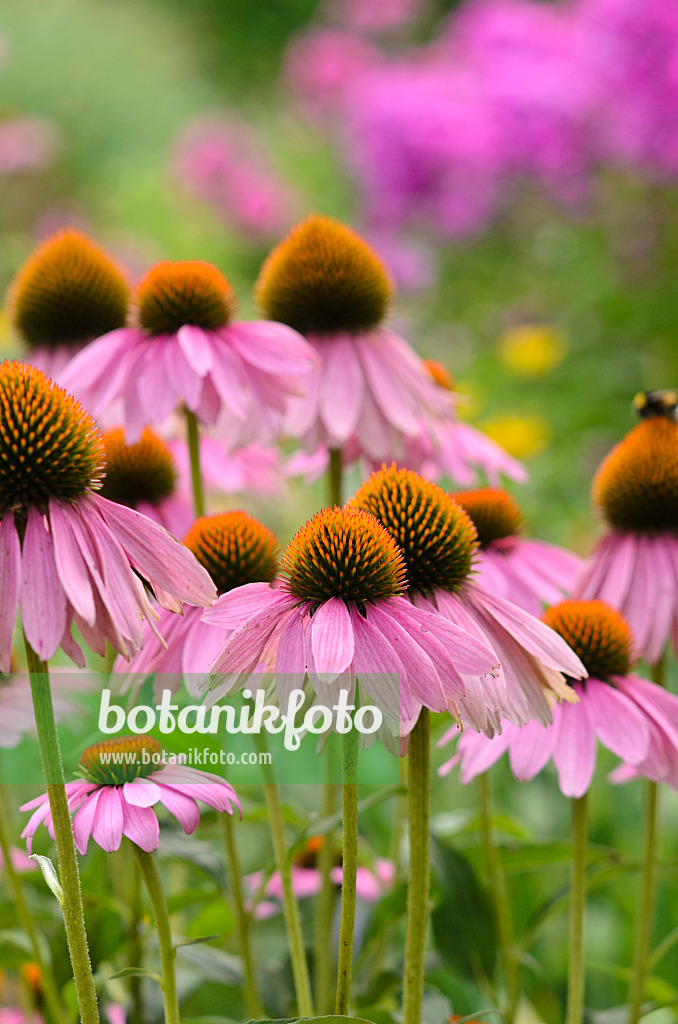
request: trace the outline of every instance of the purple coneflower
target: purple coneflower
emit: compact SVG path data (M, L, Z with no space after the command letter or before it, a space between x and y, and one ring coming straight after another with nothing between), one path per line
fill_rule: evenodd
M318 359L301 336L283 324L267 322L234 322L235 296L229 283L216 267L199 260L155 263L137 286L133 298L136 324L105 334L74 359L62 380L97 416L118 400L123 399L125 431L130 442L138 440L145 423L163 423L180 402L204 424L218 424L220 434L232 448L255 441L268 443L280 434L290 398L301 393Z
M124 835L147 853L159 846L159 824L154 808L160 803L177 819L186 834L194 832L200 821L199 800L220 812L232 814L234 805L241 810L235 791L231 785L218 776L183 765L157 765L162 763L163 749L158 741L148 736L114 737L89 747L82 755L79 762L83 780L66 784L69 810L74 813L73 828L77 850L85 856L90 837L106 852L118 850ZM44 794L22 806L20 811L34 811L22 833L30 853L33 838L40 824L45 824L54 839L48 795ZM110 755L121 755L116 764Z
M332 219L313 215L297 225L270 254L261 271L257 286L257 298L267 317L292 326L307 338L320 358L321 368L303 397L294 401L287 422L288 432L301 438L306 449L313 452L320 446L344 452L344 461L363 456L370 462L415 459L418 469L424 460L435 465L439 473L449 472L448 461L453 457L457 466L463 447L451 439L458 426L451 392L441 384L409 345L385 324L393 289L392 281L375 251L352 229ZM510 475L525 474L510 458L504 454L502 470Z
M619 609L630 625L641 656L651 664L657 663L670 637L678 652L678 423L663 415L653 415L642 420L605 458L594 479L593 498L609 529L599 542L575 588L576 595L585 599L599 598Z
M64 228L39 245L15 276L8 295L8 311L11 322L26 346L26 362L39 367L49 376L56 380L77 351L100 335L124 326L129 298L129 288L125 277L106 252L79 231Z
M72 397L33 367L7 360L0 367L0 573L4 585L0 613L0 671L9 672L13 629L19 608L26 639L41 661L47 661L59 646L79 665L85 666L83 654L71 635L71 622L75 622L87 644L103 655L106 638L127 658L142 644L142 619L158 619L144 586L147 582L161 606L179 612L184 602L207 607L217 593L208 575L189 551L149 518L97 495L104 469L104 446L94 421Z
M459 668L462 686L457 700L462 722L491 735L500 729L501 716L518 724L534 719L545 723L551 721L551 706L555 699L575 699L563 676L584 677L585 668L560 635L522 609L471 580L478 546L477 531L465 510L437 485L412 472L392 466L373 474L359 489L350 504L373 513L398 544L404 555L410 600L419 613L436 614L487 644L496 652L501 668L495 679Z
M333 703L333 694L342 686L354 697L356 674L361 677L361 702L377 704L396 732L410 727L422 705L437 711L456 711L455 701L465 693L461 673L489 674L498 664L495 655L482 641L430 611L416 608L402 596L405 586L405 563L395 541L370 512L345 507L323 509L295 535L282 557L279 579L272 584L254 583L222 595L204 617L204 622L235 630L213 665L214 688L208 696L210 704L234 689L264 660L276 671L279 697L286 688L302 684L307 671L317 695Z
M560 790L567 797L580 798L588 791L595 769L597 740L639 773L655 781L664 781L678 789L678 698L655 685L632 674L633 640L629 627L618 611L601 601L577 601L567 600L547 610L544 620L564 637L586 666L586 678L571 683L580 700L574 704L562 703L553 707L553 723L546 727L534 721L520 728L510 723L503 723L502 734L491 739L466 732L459 741L456 755L439 770L444 775L461 762L461 782L466 783L489 768L507 751L512 772L521 781L527 781L540 772L550 759L556 766ZM439 740L439 747L450 741L457 730L451 730Z
M522 512L514 498L507 492L499 488L482 488L474 490L453 492L452 497L467 512L477 530L479 546L475 567L478 582L488 591L517 605L533 615L540 616L544 605L553 604L569 594L582 564L581 559L567 550L545 542L521 536L523 528Z

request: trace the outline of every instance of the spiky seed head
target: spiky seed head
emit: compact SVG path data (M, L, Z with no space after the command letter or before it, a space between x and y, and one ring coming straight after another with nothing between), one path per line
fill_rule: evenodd
M622 615L615 609L603 601L595 600L588 601L566 600L547 609L542 617L544 622L562 636L584 664L589 676L606 681L613 675L622 676L627 675L632 665L633 641L631 630Z
M519 535L523 528L523 519L521 509L513 497L506 491L500 488L479 488L469 490L453 492L452 497L469 515L476 528L481 549L485 549L494 541Z
M273 533L255 518L244 511L236 510L198 518L191 527L183 542L207 570L220 594L249 583L258 582L271 582L278 572L279 545Z
M194 325L207 330L214 330L226 325L235 313L236 303L235 294L230 284L221 272L213 265L202 261L161 261L152 266L138 284L133 297L133 305L138 325L152 335L176 333L183 325Z

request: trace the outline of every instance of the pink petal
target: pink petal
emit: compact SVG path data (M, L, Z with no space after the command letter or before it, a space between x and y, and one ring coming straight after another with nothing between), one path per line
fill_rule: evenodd
M323 343L323 364L319 395L319 408L321 418L331 437L340 443L345 442L356 429L363 399L363 377L361 367L352 340L344 335Z
M397 720L408 720L415 712L415 706L401 661L385 636L361 615L356 608L352 608L351 613L355 642L353 665L355 672L364 682L371 696L382 711Z
M81 855L86 855L96 813L98 803L102 789L96 789L89 795L75 815L73 824L75 843L77 848Z
M194 799L179 790L166 785L161 785L161 791L160 802L176 817L186 834L190 834L196 830L200 820L200 814L198 806Z
M515 733L515 727L504 728L501 735L491 738L475 732L465 732L462 736L456 749L461 756L460 781L466 786L474 777L487 771L504 753L508 748Z
M584 695L577 705L563 704L557 706L558 715L554 727L557 731L555 736L553 760L557 770L561 792L566 796L572 798L579 798L588 790L594 773L596 758L596 741L594 729L590 717L587 702ZM582 697L581 687L575 683L576 692Z
M7 512L0 523L0 579L2 583L2 598L0 602L0 671L6 674L10 672L11 662L12 637L16 621L21 588L21 547L14 523L13 513Z
M244 360L268 374L295 374L307 372L319 361L312 348L299 333L287 326L276 322L266 321L235 322L222 331L235 345L239 353Z
M126 783L122 787L124 803L131 805L144 808L151 807L159 801L161 796L160 788L156 783L141 779L135 779L134 781Z
M508 727L512 730L512 740L509 750L509 756L511 769L515 777L521 781L528 781L540 772L552 755L556 734L555 725L542 726L539 722L530 722L517 730L513 727Z
M647 721L636 705L622 693L609 684L590 677L586 682L582 700L586 701L594 730L599 740L610 750L627 763L636 764L642 761L647 754L650 738L650 733Z
M91 834L96 843L107 852L112 852L119 849L123 833L123 813L121 796L117 786L106 786L101 789L92 824Z
M52 538L45 528L45 522L41 514L34 508L29 508L22 552L22 577L21 606L22 624L29 643L41 660L48 661L58 647L66 626L66 597L57 573Z
M314 613L311 620L311 641L316 670L321 680L328 683L350 667L355 647L354 638L349 611L343 599L335 597L321 603Z
M242 626L254 615L270 607L273 602L289 598L284 591L274 591L270 584L261 582L247 584L236 588L222 595L203 613L202 618L204 622L230 631Z
M51 499L49 505L50 524L54 543L55 561L59 577L70 602L78 615L93 625L95 617L95 604L90 577L82 550L70 526L71 518L78 515L70 506L61 503L55 499Z
M201 377L205 377L212 367L213 360L211 347L209 338L203 329L194 325L183 325L177 332L178 343L187 360L195 372Z
M157 818L152 808L133 805L123 799L122 803L123 813L123 834L143 850L150 852L159 848L159 826Z
M230 415L241 421L245 420L248 408L248 386L239 355L232 352L227 342L217 338L214 345L213 363L210 376L214 386L220 397L227 407Z

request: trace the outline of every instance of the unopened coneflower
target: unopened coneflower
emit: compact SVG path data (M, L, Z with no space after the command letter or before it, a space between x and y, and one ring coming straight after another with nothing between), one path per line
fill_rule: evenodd
M640 654L651 664L657 663L670 638L678 651L678 422L656 409L658 414L647 416L608 454L597 471L593 486L593 501L608 530L597 545L576 586L577 596L605 600L621 611L631 626Z
M278 437L291 396L301 394L317 360L311 348L298 333L284 325L270 322L240 322L235 319L236 299L230 283L214 265L200 261L163 261L152 266L137 286L132 298L133 325L101 337L71 363L63 382L98 416L115 402L122 399L127 438L132 444L139 438L144 425L162 423L180 403L204 425L218 424L220 434L233 448L256 440L264 444Z
M373 462L407 459L408 451L420 466L425 454L442 472L446 472L447 428L457 420L451 393L439 383L411 347L388 326L387 321L395 289L388 271L370 245L350 227L328 217L312 215L296 226L270 254L260 273L255 295L268 318L291 325L309 340L321 360L321 370L304 397L294 402L287 426L290 433L301 438L305 448L313 452L320 446L343 453L344 461L361 456ZM507 455L501 470L513 475ZM458 458L462 450L460 443L453 452Z
M409 597L414 607L431 615L436 613L487 643L497 654L501 667L495 679L461 671L464 691L457 701L463 722L490 735L499 728L501 716L520 724L533 719L550 722L553 700L572 697L563 675L583 676L584 668L559 635L525 611L475 582L473 576L478 548L477 530L465 510L437 485L410 471L392 466L374 473L359 489L350 504L373 513L393 537L403 553L406 567Z
M79 230L64 229L51 236L37 247L15 276L8 295L8 312L13 325L27 349L25 359L56 379L78 350L99 336L124 326L130 290L124 275L107 253Z
M182 494L178 468L170 445L153 430L146 426L136 444L127 444L124 428L113 428L103 433L106 465L106 472L100 493L110 500L134 509L163 526L175 537L182 538L193 520L191 499L187 487Z
M107 739L88 748L81 756L79 765L82 781L67 784L68 811L74 815L72 826L76 846L82 855L86 855L90 838L106 852L118 850L124 837L130 840L150 901L156 928L162 972L161 986L166 1024L180 1024L179 1003L175 972L175 951L168 909L160 874L152 854L159 847L159 825L155 809L160 803L175 817L186 834L192 834L200 823L200 802L221 813L232 815L235 807L242 812L234 787L218 776L184 765L168 762L161 744L150 736L132 735ZM21 810L34 811L22 834L30 850L36 830L43 823L54 838L51 804L46 793L24 805Z
M577 556L563 548L524 536L524 524L521 509L513 496L501 488L481 488L472 490L453 492L452 497L467 512L477 529L479 547L475 564L476 579L486 590L508 600L534 615L539 616L544 606L556 602L570 593L582 563Z
M194 522L184 538L184 543L210 575L219 595L252 583L268 584L275 578L278 568L279 547L276 538L268 528L244 511L236 510L202 517ZM166 643L161 643L148 626L144 626L144 646L127 665L121 658L114 664L114 672L127 672L129 679L145 677L154 672L156 679L156 690L175 689L182 677L191 692L208 671L210 664L224 646L227 633L202 621L202 609L187 608L181 618L163 610L157 629Z
M158 618L141 581L148 582L159 604L178 612L183 602L207 606L215 595L211 580L189 551L156 524L138 513L98 495L105 469L103 440L91 416L70 396L36 368L7 360L0 367L0 548L2 556L3 610L0 620L0 671L9 671L13 628L19 608L27 641L40 659L47 662L59 646L81 666L85 658L70 633L74 621L88 645L103 655L107 638L122 655L129 656L142 645L142 618Z

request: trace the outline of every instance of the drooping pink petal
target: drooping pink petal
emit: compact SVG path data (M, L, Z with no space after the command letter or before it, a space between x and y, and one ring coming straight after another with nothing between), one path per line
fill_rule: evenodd
M323 351L323 371L321 379L319 398L319 409L321 418L331 437L339 443L345 442L356 429L363 397L363 375L351 338L342 335L325 341Z
M209 338L203 329L195 325L186 324L178 329L176 337L178 343L186 359L196 373L201 377L205 377L211 369L213 364L212 351Z
M79 514L69 505L63 504L55 499L50 499L49 507L50 523L54 546L56 567L62 585L68 599L78 615L93 625L95 616L95 604L90 577L83 552L70 526L71 519Z
M349 668L354 654L355 644L349 611L344 601L340 598L335 597L321 603L316 610L311 620L311 642L316 670L321 680L328 683Z
M16 621L21 589L21 550L19 538L14 523L14 517L11 512L4 515L0 524L0 579L2 583L2 598L0 602L0 671L5 674L10 673L11 661L12 637Z
M122 801L118 786L106 786L101 789L92 824L91 833L93 839L101 848L108 852L112 852L118 849L122 840L123 830L123 814Z
M628 763L635 764L641 762L647 754L650 737L647 721L632 701L611 685L590 677L586 683L585 699L588 705L590 717L597 737L607 748Z
M23 627L28 641L41 660L48 661L58 647L66 626L66 597L57 572L51 535L47 532L42 515L34 508L29 508L22 550L21 614Z
M159 826L157 818L152 808L134 805L123 799L122 803L123 813L123 834L143 850L150 852L159 848Z
M146 779L139 778L124 784L122 788L124 802L137 807L153 807L160 799L160 788L157 784Z
M552 755L556 734L555 726L551 724L545 726L538 722L534 721L524 725L517 730L515 726L506 726L509 736L513 737L509 750L509 758L512 771L515 777L521 781L528 781L540 772Z
M365 677L365 683L370 695L381 710L397 721L410 719L415 712L415 705L402 663L386 637L352 606L351 615L355 641L353 666L358 678Z
M87 852L89 839L92 834L93 826L98 803L102 789L97 789L88 796L75 815L73 824L75 843L79 853L84 856Z
M554 726L556 730L553 759L557 770L561 792L566 796L572 798L580 798L588 789L592 780L596 759L596 738L586 699L581 699L577 705L564 704L558 705L558 714ZM575 689L580 692L580 685L575 683Z
M167 785L160 785L161 792L160 801L177 819L186 834L190 834L196 830L200 820L200 813L197 803L186 793Z
M425 650L415 642L393 614L390 608L385 607L387 602L378 604L368 604L366 609L367 621L381 633L395 650L406 673L412 696L415 700L434 711L449 711L451 699L447 694L435 667ZM379 671L379 667L375 667L375 671Z
M319 360L312 348L300 334L288 326L272 321L236 322L223 329L223 333L233 343L244 360L266 373L273 375L307 373L318 364Z
M274 591L269 583L255 582L238 587L218 597L214 604L203 613L202 618L204 622L231 631L243 625L253 616L269 608L272 603L279 602L289 603L289 595L283 590Z

